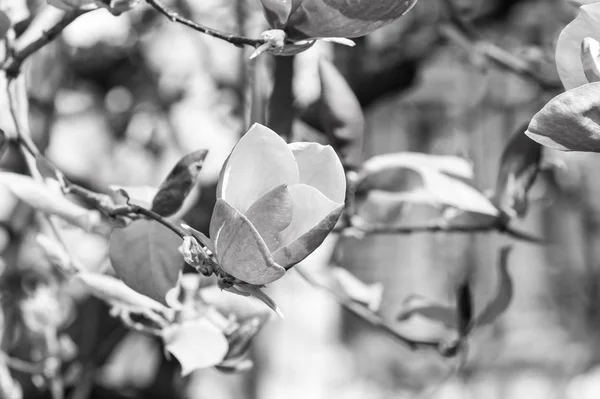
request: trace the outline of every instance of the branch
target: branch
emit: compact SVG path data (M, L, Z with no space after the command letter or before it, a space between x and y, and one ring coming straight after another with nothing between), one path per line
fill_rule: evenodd
M42 33L40 37L19 49L15 49L0 68L6 71L7 77L14 78L19 74L22 63L30 56L37 51L52 41L71 23L79 16L93 10L89 9L84 10L77 10L64 14L62 18L53 26Z
M331 295L342 307L364 320L392 338L412 350L416 350L425 348L435 350L445 357L452 357L457 353L459 341L454 341L450 342L444 341L428 341L416 340L405 336L399 332L390 324L384 320L376 313L364 306L340 295L326 285L318 281L308 273L304 271L301 266L296 265L294 268L301 277L311 285L324 291Z
M529 233L520 231L506 225L503 221L499 219L491 223L476 225L463 225L453 226L443 222L435 222L421 225L407 226L393 226L372 224L358 226L354 224L348 225L343 225L335 228L333 232L346 233L350 234L354 231L362 235L385 235L400 234L433 233L439 232L448 233L461 233L465 234L470 233L495 232L507 235L513 238L531 243L540 244L545 243L544 239L529 234Z
M146 0L149 5L167 17L173 22L178 22L197 31L228 42L238 47L243 47L244 45L253 47L257 47L265 43L265 40L248 38L222 32L205 26L183 17L176 12L170 9L159 0Z
M549 81L543 77L527 62L517 57L493 43L486 40L479 34L474 26L463 18L452 0L445 0L446 5L450 19L450 25L442 25L440 32L443 36L461 46L472 55L482 57L504 70L511 72L535 83L539 85L542 89L550 91L562 89L562 85L555 82Z

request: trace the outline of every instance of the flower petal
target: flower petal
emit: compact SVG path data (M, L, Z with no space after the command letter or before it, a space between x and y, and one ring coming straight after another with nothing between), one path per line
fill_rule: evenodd
M334 37L342 37L351 38L363 36L383 26L392 22L406 13L414 6L417 0L355 0L351 1L345 0L304 0L298 9L291 13L288 19L285 30L291 38Z
M233 276L248 283L259 285L267 284L282 277L286 270L274 262L267 246L256 230L245 216L234 208L223 199L218 199L212 217L210 227L210 234L215 246L216 256L222 269Z
M240 140L231 153L222 170L217 190L217 197L225 199L229 204L244 214L250 207L255 202L265 194L278 186L285 184L294 184L298 182L298 170L294 156L284 140L273 131L262 125L254 124L250 129Z
M346 191L346 180L344 170L340 160L331 146L324 146L316 143L304 142L289 143L289 145L297 161L299 172L299 182L316 188L331 200L340 204L344 202Z
M581 45L585 37L591 37L596 39L600 39L600 3L596 3L580 7L580 11L577 17L563 29L557 41L556 56L557 69L561 80L566 90L572 89L588 83L588 81L585 75L581 59Z
M271 252L277 249L280 245L280 240L279 233L289 226L292 220L293 208L292 198L286 185L281 185L267 193L252 205L246 214L247 218L258 232Z
M279 260L278 264L288 268L299 262L319 247L335 225L340 216L344 206L329 199L315 188L304 184L298 184L288 188L290 192L294 206L292 222L281 234L281 242L285 245L273 254L274 259Z

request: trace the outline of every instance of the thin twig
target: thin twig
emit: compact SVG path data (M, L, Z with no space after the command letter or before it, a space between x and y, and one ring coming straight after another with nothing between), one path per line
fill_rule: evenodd
M366 321L395 340L413 350L425 348L437 350L443 356L447 357L455 355L456 351L452 344L442 341L428 341L416 340L405 336L399 332L391 325L380 317L377 313L358 303L347 299L330 289L327 285L320 282L308 273L303 270L302 267L297 265L294 268L301 277L311 285L325 291L333 297L342 307Z
M207 27L183 17L178 13L170 9L159 0L146 0L148 4L161 13L169 18L173 22L180 23L197 31L228 42L238 47L248 46L257 47L265 43L265 40L249 38L223 32Z
M527 242L538 244L544 243L543 239L507 226L499 222L495 221L492 223L477 225L461 225L453 226L438 222L419 225L407 226L370 225L358 226L354 225L337 227L333 232L348 233L355 231L361 235L394 235L424 233L434 233L438 232L449 233L460 233L464 234L471 233L497 232Z
M72 22L81 15L93 10L80 10L80 9L65 14L56 24L44 32L39 38L19 49L17 47L0 68L6 71L7 77L12 78L18 76L22 64L28 57L52 41Z

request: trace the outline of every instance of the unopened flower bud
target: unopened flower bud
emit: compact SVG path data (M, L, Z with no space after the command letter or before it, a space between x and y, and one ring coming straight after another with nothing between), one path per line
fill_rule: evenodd
M186 263L193 267L202 274L205 275L208 273L210 266L207 261L208 257L207 253L194 237L190 236L186 236L184 239L182 245L178 248L183 257ZM209 274L212 274L212 270Z

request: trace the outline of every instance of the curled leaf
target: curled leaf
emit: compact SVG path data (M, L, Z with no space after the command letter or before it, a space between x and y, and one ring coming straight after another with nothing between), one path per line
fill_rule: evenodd
M565 92L555 97L550 101L534 116L529 125L526 134L535 141L549 148L566 151L600 152L600 95L600 82L586 84Z
M352 300L368 307L371 311L376 312L378 311L381 303L383 292L383 285L380 283L369 285L363 282L347 270L339 267L335 267L331 269L331 273L334 284L338 285L340 291Z
M109 252L111 263L117 274L126 284L138 292L164 304L166 294L177 282L179 273L183 266L183 259L178 250L182 240L166 227L154 221L148 220L138 220L126 227L113 229L110 237Z
M528 125L524 125L511 137L502 154L493 201L496 205L510 216L524 217L528 206L528 202L527 195L537 176L540 170L542 154L542 149L541 145L524 134Z
M358 175L356 192L358 204L362 200L369 199L367 193L372 190L385 191L388 205L409 203L424 204L439 207L452 207L464 212L470 212L495 217L499 214L498 210L483 194L466 182L466 176L470 176L471 169L467 162L457 157L441 156L413 153L396 153L374 157L366 161Z
M502 313L508 309L513 296L513 282L508 270L508 260L512 247L506 246L499 251L498 262L498 283L495 295L478 316L474 320L472 328L486 325L496 320Z
M427 319L439 322L445 326L445 328L453 330L457 328L457 311L454 307L436 302L420 295L413 294L404 299L403 308L397 317L398 320L403 321L417 315L421 316Z
M227 340L221 331L205 318L192 321L188 321L181 324L174 324L163 329L162 336L166 350L177 358L182 368L182 376L185 376L197 369L205 368L214 366L222 362L228 351L229 346Z
M188 154L179 161L159 187L157 193L152 201L151 210L162 216L170 216L177 212L181 207L190 191L196 183L198 175L209 151L203 149Z

